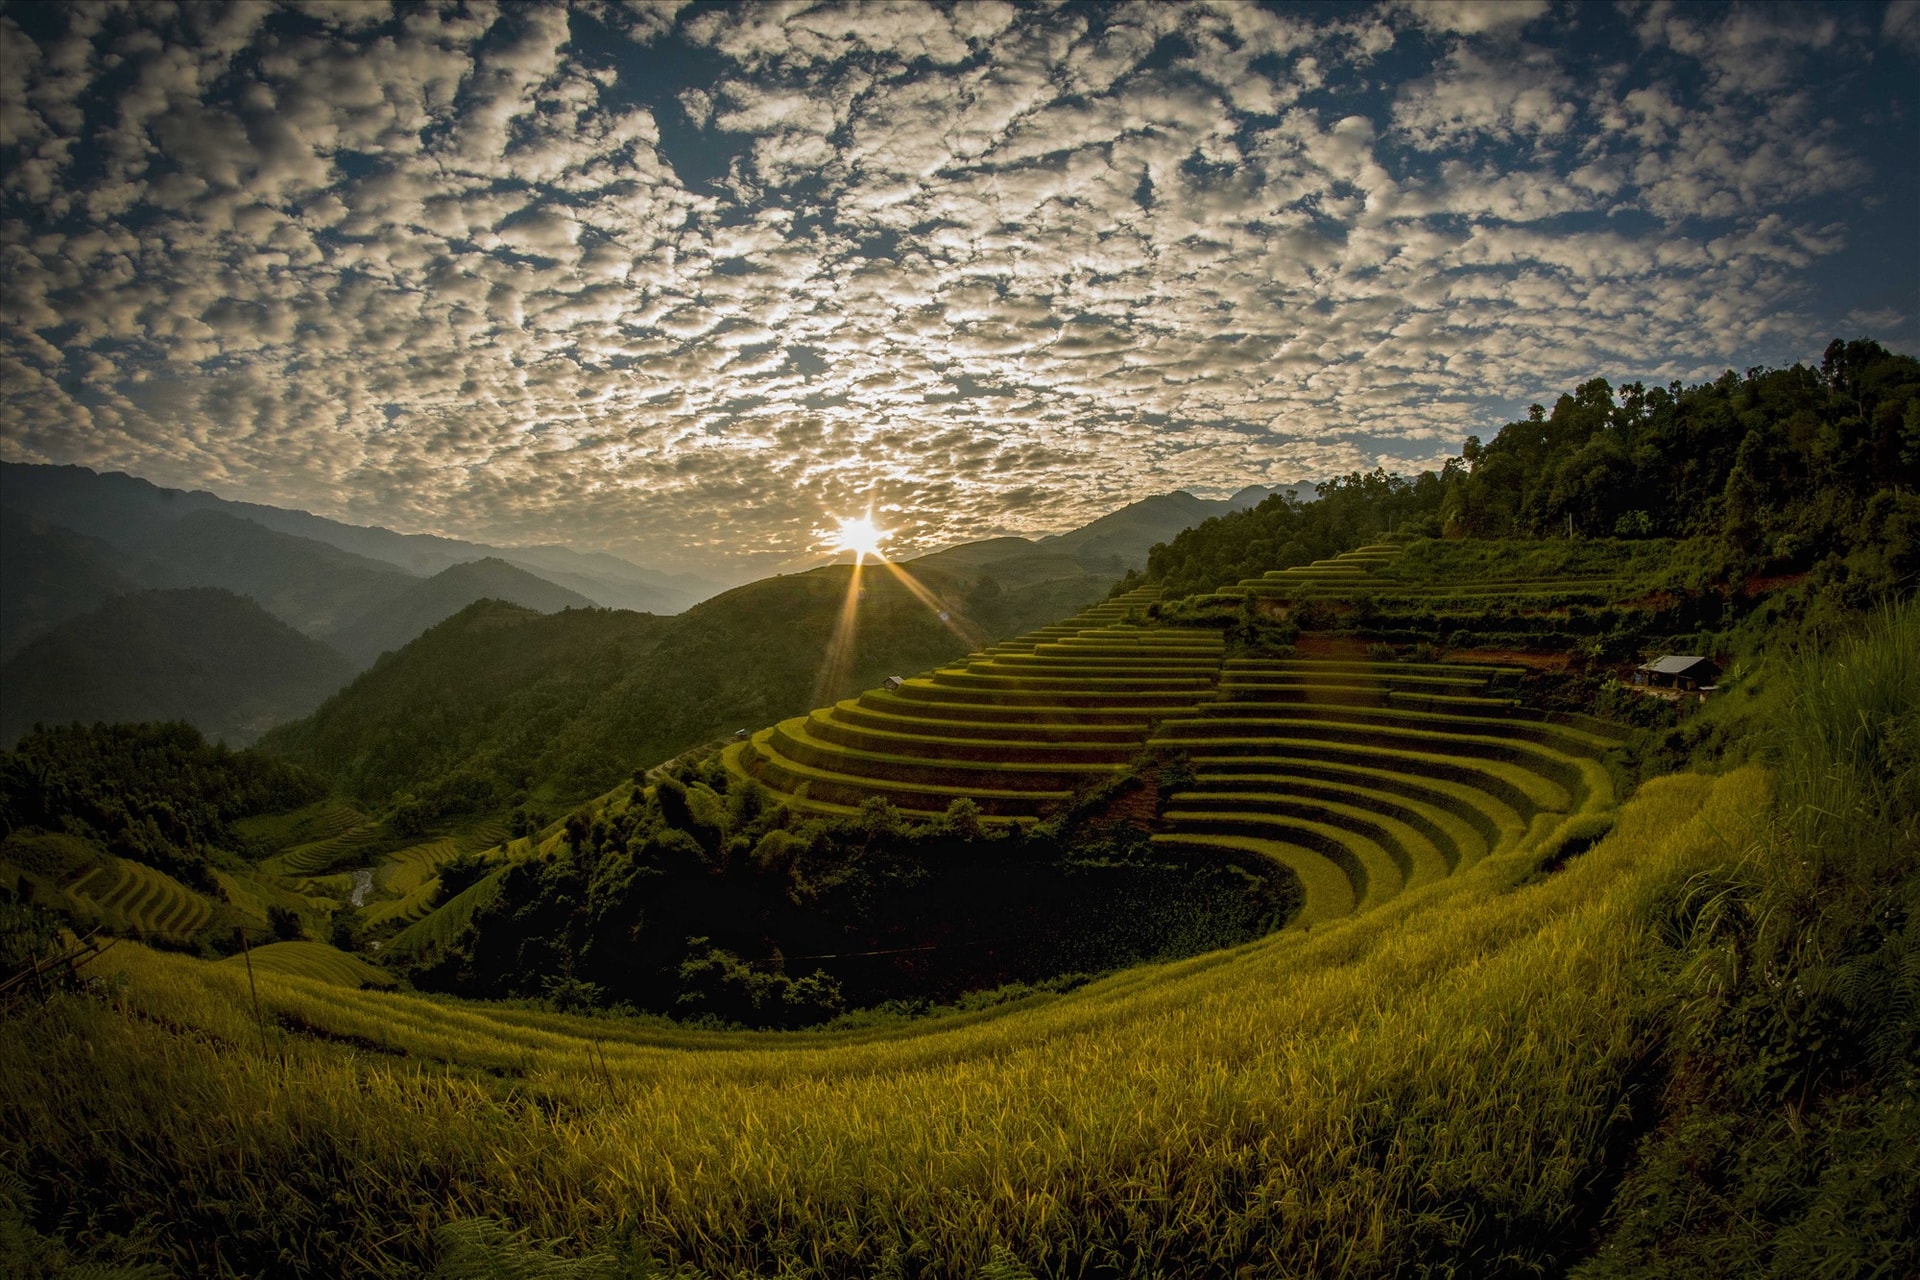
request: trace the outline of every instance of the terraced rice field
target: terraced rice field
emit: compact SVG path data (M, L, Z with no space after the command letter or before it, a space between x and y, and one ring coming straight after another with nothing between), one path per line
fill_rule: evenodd
M243 966L250 962L256 971L305 977L357 989L368 986L384 988L396 985L396 979L379 967L324 943L312 941L281 941L253 948L249 956L235 955L221 962L229 966Z
M396 851L383 858L375 873L375 884L380 890L403 895L410 893L436 877L440 865L454 858L460 852L461 844L452 837L441 837Z
M412 955L431 948L444 947L462 932L480 907L491 901L498 892L504 873L504 869L489 874L444 904L431 908L382 945L384 955Z
M1596 759L1625 736L1588 717L1548 716L1521 706L1504 690L1509 670L1460 665L1244 658L1225 661L1215 700L1162 722L1151 744L1187 753L1195 774L1194 786L1169 798L1160 844L1260 854L1293 869L1307 897L1296 924L1311 924L1379 905L1405 890L1426 886L1521 840L1540 816L1602 810L1614 803L1610 776Z
M1519 668L1480 665L1283 658L1226 658L1219 632L1133 625L1124 620L1149 593L1140 591L956 664L776 725L727 750L728 768L760 781L798 808L846 814L874 795L914 814L935 815L961 796L1003 821L1040 817L1082 788L1120 774L1146 749L1188 756L1195 785L1170 797L1156 841L1169 848L1264 857L1293 871L1306 893L1300 926L1370 909L1516 845L1555 816L1611 808L1612 782L1597 758L1625 736L1597 720L1532 711L1516 702ZM1304 575L1340 581L1365 576L1394 549L1365 548Z
M1455 600L1472 606L1500 602L1518 607L1557 608L1573 605L1602 605L1618 599L1629 587L1628 580L1609 574L1570 574L1461 581L1448 579L1411 580L1381 572L1391 566L1402 550L1397 544L1375 544L1307 565L1272 571L1220 589L1214 596L1226 599L1253 598L1285 602L1321 599L1336 601L1366 596L1381 608L1400 602L1426 604Z
M185 937L205 926L212 917L211 907L205 898L163 873L138 863L116 858L111 865L91 868L66 888L76 903L108 926L120 931Z
M299 912L311 910L317 905L313 898L252 875L235 875L216 869L213 874L230 904L253 926L263 928L267 925L269 907L278 906Z
M374 843L382 833L381 823L360 820L338 833L298 845L266 861L262 868L278 874L293 876L316 876L344 863L360 860L368 846Z
M375 887L391 896L366 904L361 915L367 925L378 928L396 923L410 925L426 918L434 909L440 886L439 868L462 853L477 853L502 845L508 835L505 821L495 818L457 836L440 837L387 854L374 871Z
M979 652L963 661L777 724L726 750L726 764L738 774L755 777L799 809L850 814L869 796L882 796L908 813L937 814L964 796L991 817L1034 819L1081 788L1124 773L1161 717L1184 711L1213 691L1223 648L1218 632L1141 627L1123 620L1152 597L1142 590L1096 606L1068 621Z

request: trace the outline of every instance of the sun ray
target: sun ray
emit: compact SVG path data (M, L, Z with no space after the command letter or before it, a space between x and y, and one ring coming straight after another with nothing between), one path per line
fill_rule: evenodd
M902 566L890 560L882 559L882 563L922 604L926 606L947 629L971 649L982 647L987 641L986 635L956 617L950 609L923 584Z
M815 706L825 705L840 696L851 674L858 620L858 608L862 591L862 562L858 557L850 574L846 593L837 619L824 654L814 690L813 701Z

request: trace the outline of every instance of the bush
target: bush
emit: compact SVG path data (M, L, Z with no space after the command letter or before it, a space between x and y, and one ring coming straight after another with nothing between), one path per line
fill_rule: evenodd
M449 901L483 878L491 869L491 864L478 854L463 852L441 866L438 875L440 886L436 899L437 904Z
M270 905L267 912L268 928L273 938L278 941L287 941L298 940L303 936L304 930L300 917L294 910L280 905Z

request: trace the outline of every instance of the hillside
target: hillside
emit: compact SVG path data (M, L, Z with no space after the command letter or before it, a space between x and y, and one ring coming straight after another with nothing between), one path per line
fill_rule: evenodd
M478 600L496 599L545 613L594 607L592 601L498 559L490 558L448 567L430 578L409 583L395 594L325 633L325 640L364 668L384 653L396 650L429 628Z
M330 775L371 804L403 791L433 790L443 776L478 774L503 797L531 791L541 806L574 801L690 747L807 707L824 678L834 693L927 668L964 651L968 644L882 569L866 569L852 639L835 671L822 671L846 597L851 569L842 566L768 579L733 589L669 620L620 613L540 619L501 609L472 609L374 667L311 718L268 738L266 746ZM983 632L964 611L955 582L928 572L925 585L952 597L949 622L960 631Z
M1145 498L1070 532L1039 539L1036 545L1045 553L1071 555L1089 567L1115 575L1144 565L1149 549L1208 519L1248 508L1267 498L1272 491L1251 485L1227 499L1212 502L1182 491Z
M1838 651L1781 673L1815 694L1786 724L1778 776L1757 767L1650 779L1579 856L1562 857L1548 831L1360 914L1198 958L1131 969L1067 992L1038 991L916 1022L876 1017L800 1034L694 1030L659 1021L354 990L361 976L320 949L255 971L122 945L112 999L77 992L14 1015L0 1046L0 1123L32 1190L9 1206L22 1247L162 1260L179 1271L261 1273L302 1248L314 1272L621 1272L624 1258L730 1276L863 1274L892 1258L928 1276L1079 1274L1114 1265L1146 1275L1287 1274L1803 1274L1812 1260L1855 1249L1900 1275L1919 1263L1910 1071L1916 1021L1899 991L1902 923L1849 942L1834 894L1863 922L1913 890L1915 792L1904 784L1836 829L1793 825L1811 786L1867 794L1877 777L1920 779L1897 726L1920 714L1920 618L1909 608ZM117 1238L69 1244L59 1225L83 1211L128 1224ZM221 1138L245 1120L248 1166L233 1166ZM1849 741L1826 732L1852 720L1871 730ZM459 1204L440 1198L443 1176L461 1179ZM262 1211L244 1197L262 1185L275 1192ZM640 1219L608 1207L647 1203Z
M250 742L272 726L306 714L348 679L352 668L338 652L295 631L243 597L211 587L143 592L114 597L89 613L61 623L21 648L0 669L0 742L11 744L33 723L185 720L212 737L236 743Z
M30 639L64 620L86 613L112 597L137 590L132 560L98 539L86 538L42 521L23 519L8 510L0 512L0 662L11 655Z
M319 638L368 613L388 609L417 586L418 580L390 565L344 552L322 542L272 531L261 525L212 508L188 514L164 527L142 545L141 579L153 587L217 587L251 598L271 614L305 634Z
M544 780L576 771L560 753L574 723L641 664L666 625L665 620L631 612L572 609L550 614L492 599L475 602L435 625L363 674L305 719L276 729L263 739L264 748L317 769L357 802L381 807L403 792L426 804L505 803L533 779ZM621 771L618 762L598 776L603 786Z
M1542 435L1545 410L1436 474L1345 477L1310 504L1282 495L1175 536L1107 600L1011 639L988 640L967 611L998 549L920 564L925 600L879 569L833 568L748 585L672 619L476 604L378 665L281 741L367 775L439 771L377 821L335 802L229 823L254 851L223 902L148 864L82 847L48 788L0 867L86 923L210 931L241 903L286 939L256 969L118 944L113 982L52 966L49 994L0 1011L0 1143L27 1173L0 1201L0 1224L32 1259L154 1261L178 1271L439 1274L978 1275L1905 1275L1920 1269L1917 918L1920 886L1920 620L1909 564L1915 476L1898 448L1860 447L1807 479L1785 462L1824 412L1838 437L1920 407L1920 362L1840 345L1822 370L1769 371L1676 393L1565 396L1524 472L1480 464ZM1745 434L1718 475L1675 472L1672 493L1714 492L1707 513L1664 516L1667 490L1647 489L1605 535L1567 536L1539 476L1558 476L1663 414L1728 404ZM1644 657L1704 652L1722 666L1711 693L1638 684ZM16 961L54 946L51 916L0 900L0 942ZM454 802L539 788L512 817L463 826ZM507 720L542 717L513 753L486 754ZM1462 525L1496 499L1511 502L1494 537ZM570 684L559 666L583 661L604 685ZM238 1128L249 1136L244 1170L220 1145ZM463 709L512 685L530 701Z

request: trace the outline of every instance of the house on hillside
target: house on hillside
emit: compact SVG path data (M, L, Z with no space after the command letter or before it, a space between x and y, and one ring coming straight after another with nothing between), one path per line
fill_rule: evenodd
M890 691L900 689L904 684L906 680L902 677L897 675L887 676L883 683L883 688Z
M1664 655L1635 669L1635 685L1658 689L1669 689L1681 692L1707 692L1715 687L1722 673L1720 668L1710 659L1701 655Z

